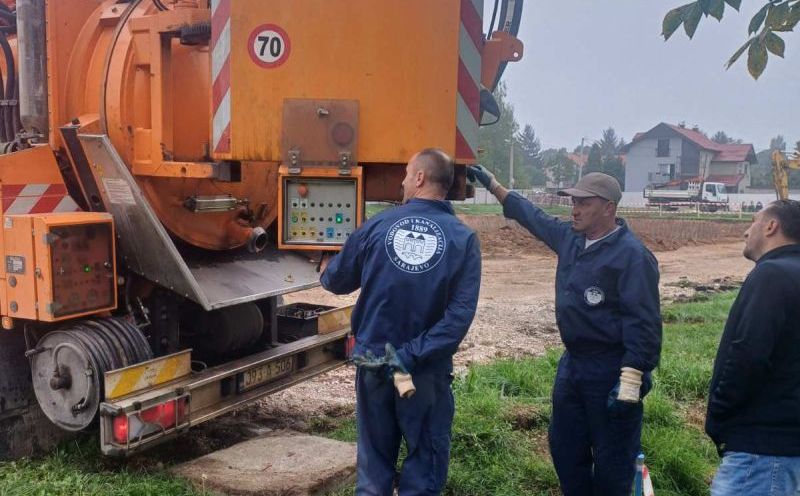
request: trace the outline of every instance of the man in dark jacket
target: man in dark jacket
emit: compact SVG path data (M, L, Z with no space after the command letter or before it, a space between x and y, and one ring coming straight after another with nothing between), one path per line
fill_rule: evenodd
M744 256L756 262L755 267L747 277L730 311L715 362L710 390L706 424L706 431L715 443L722 457L722 463L712 485L712 496L755 495L795 495L800 488L800 202L780 199L754 215L752 224L745 234Z
M350 236L340 253L329 262L321 277L322 286L338 295L362 289L352 316L352 328L355 338L354 360L358 365L356 380L358 448L356 494L378 496L391 495L401 437L405 439L408 450L399 479L399 495L439 495L446 481L449 461L450 433L454 412L454 401L451 389L452 357L470 327L476 309L480 286L481 256L477 236L457 219L451 206L445 199L453 181L453 161L440 149L426 149L414 156L407 166L403 183L404 205L383 212L370 219Z
M635 472L635 460L639 453L643 411L641 400L650 389L650 373L659 361L662 330L658 286L659 273L655 258L630 231L623 220L616 218L616 209L621 196L620 186L614 177L599 173L587 174L572 188L558 193L573 197L572 222L565 222L549 215L515 192L507 192L484 167L476 166L469 169L468 175L478 180L503 203L504 215L517 221L559 255L556 273L556 321L566 350L560 361L553 391L553 407L550 426L550 450L563 492L566 496L630 496Z

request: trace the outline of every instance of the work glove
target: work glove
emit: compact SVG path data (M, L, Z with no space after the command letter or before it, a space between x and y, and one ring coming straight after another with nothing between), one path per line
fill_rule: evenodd
M397 355L396 351L392 344L387 342L385 346L385 354L384 358L386 363L390 370L394 384L401 398L410 398L416 392L416 388L413 382L412 377L408 372L405 366Z
M610 416L616 418L628 418L641 410L641 389L643 372L630 367L622 367L621 372L620 379L609 394L607 404Z
M357 366L373 372L377 372L384 368L386 365L384 358L378 358L369 350L363 355L353 355L352 359L353 363Z
M472 182L478 181L480 183L491 193L500 185L493 174L481 165L467 166L467 178Z
M363 356L359 355L354 355L352 359L354 364L365 369L376 373L385 372L388 379L392 380L399 394L403 398L410 398L416 391L416 389L411 376L397 355L395 348L390 343L386 343L385 348L385 355L380 358L376 357L369 349Z

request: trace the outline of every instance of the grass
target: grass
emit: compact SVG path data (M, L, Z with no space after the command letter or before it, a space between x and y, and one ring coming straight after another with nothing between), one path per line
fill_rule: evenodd
M32 460L24 459L19 461L0 463L0 495L7 496L59 495L68 496L143 496L156 494L183 495L199 495L204 493L193 490L188 483L174 478L159 465L148 468L144 467L134 467L127 462L102 457L98 450L98 440L94 435L74 441L67 442L54 453L44 459Z
M454 383L457 411L454 423L450 472L445 494L450 496L511 495L558 495L558 482L548 454L546 433L551 410L550 393L560 351L552 350L540 358L498 361L490 364L474 366ZM655 374L655 385L645 402L645 419L642 440L658 496L707 496L710 480L718 461L714 447L702 432L706 391L721 330L735 293L724 293L699 302L675 304L663 308L665 325L662 361ZM104 458L98 453L96 437L68 442L55 453L43 459L0 463L0 495L109 495L130 496L156 494L187 495L202 494L180 480L171 477L160 464L127 462ZM353 442L356 437L354 418L346 417L317 422L316 429L328 437ZM352 487L330 494L334 496L349 496L354 492Z
M560 351L552 350L542 357L522 360L506 360L471 367L466 375L454 382L457 409L454 423L450 472L445 494L454 496L501 495L559 495L558 483L547 449L547 427L551 411L550 393ZM645 417L642 440L650 473L659 496L699 496L708 494L711 478L718 463L715 448L702 431L706 391L710 378L713 359L727 312L734 298L734 293L724 293L700 302L673 304L663 309L665 324L662 361L654 376L654 388L645 401ZM341 440L354 441L356 436L353 418L347 418L325 435ZM354 494L352 487L331 494L331 496L348 496Z

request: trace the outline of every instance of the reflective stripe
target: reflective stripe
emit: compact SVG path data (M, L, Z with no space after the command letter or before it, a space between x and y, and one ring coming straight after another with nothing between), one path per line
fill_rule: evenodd
M66 212L80 211L80 207L69 195L65 185L61 183L51 184L4 184L1 191L2 201L2 213L10 215L15 215L37 213Z
M231 26L231 11L230 0L212 0L212 70L211 74L212 88L213 119L212 126L212 148L215 153L230 153L230 124L231 120L230 83Z
M189 375L191 371L191 351L187 350L152 360L148 362L105 373L105 383L106 399L114 399Z
M215 141L214 149L217 150L227 145L222 139L226 130L230 124L230 108L231 92L229 88L222 100L218 109L213 118L213 129Z

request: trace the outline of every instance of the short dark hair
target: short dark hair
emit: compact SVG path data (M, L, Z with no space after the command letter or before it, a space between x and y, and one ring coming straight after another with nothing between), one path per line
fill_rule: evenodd
M418 153L417 159L418 161L418 167L422 168L426 174L426 178L432 183L438 185L443 192L448 192L452 186L454 179L454 163L452 158L442 150L438 148L427 148Z
M800 243L800 201L785 199L772 202L764 212L777 220L781 230L785 237L794 242Z

